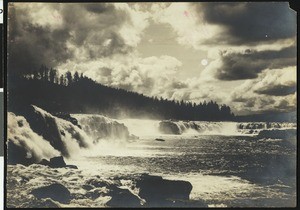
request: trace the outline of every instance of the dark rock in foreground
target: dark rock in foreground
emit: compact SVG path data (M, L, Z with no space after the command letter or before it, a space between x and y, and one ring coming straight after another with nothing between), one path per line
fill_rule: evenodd
M67 165L64 167L73 169L77 169L79 168L75 165Z
M103 187L110 188L111 186L111 184L103 180L92 178L90 179L85 182L85 185L87 185L99 188L99 187Z
M8 141L7 146L8 147L7 152L7 164L13 165L17 164L21 164L27 166L32 164L36 162L37 161L37 157L34 157L28 158L27 152L26 148L25 148L21 145L14 144L12 141Z
M78 167L74 165L66 165L66 164L62 156L57 156L59 157L54 157L49 160L51 161L45 160L47 159L42 159L42 160L39 164L51 167L52 168L63 168L63 167L67 168L78 169Z
M66 165L66 164L62 156L57 156L59 157L54 157L50 159L50 166L54 168L58 168L65 167Z
M57 183L42 187L32 190L31 192L35 197L39 199L44 198L50 198L61 203L67 204L70 203L71 197L70 191L65 187L62 185L58 183Z
M169 206L180 206L189 201L189 196L192 189L191 183L186 181L170 180L166 180L159 176L152 176L147 174L143 174L137 182L136 187L140 188L139 197L146 199L146 206L152 207Z
M110 199L107 203L108 206L113 207L141 207L140 200L137 196L133 194L127 189L123 189L116 187L110 191L109 195L112 196L111 201Z
M38 164L46 166L50 166L50 162L48 160L44 159L42 159Z

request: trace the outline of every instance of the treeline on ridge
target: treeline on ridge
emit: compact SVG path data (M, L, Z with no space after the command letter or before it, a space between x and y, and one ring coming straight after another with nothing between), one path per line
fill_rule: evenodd
M8 78L8 110L17 113L22 111L22 107L27 105L34 104L50 112L55 113L61 112L68 113L79 113L102 114L117 118L127 117L134 118L146 117L156 119L198 120L216 121L221 120L233 120L235 117L228 105L219 105L215 102L211 100L210 101L196 104L196 103L182 101L170 100L154 97L150 97L137 93L118 88L109 87L98 83L87 77L77 72L73 74L69 71L64 74L59 75L57 70L43 66L38 71L34 71L30 74L10 74Z

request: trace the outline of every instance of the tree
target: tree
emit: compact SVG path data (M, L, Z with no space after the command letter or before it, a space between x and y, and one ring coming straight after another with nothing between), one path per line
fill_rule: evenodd
M66 73L67 85L70 85L73 81L72 75L70 71L67 71Z
M61 83L59 84L65 86L66 84L65 78L63 74L60 76L59 82L60 81L59 83Z
M51 67L49 74L49 80L51 83L55 83L55 79L57 76L57 70L56 69L52 69Z
M79 73L76 71L74 75L74 80L72 81L77 82L79 81Z
M35 80L39 79L39 75L37 71L34 71L33 74L33 79Z

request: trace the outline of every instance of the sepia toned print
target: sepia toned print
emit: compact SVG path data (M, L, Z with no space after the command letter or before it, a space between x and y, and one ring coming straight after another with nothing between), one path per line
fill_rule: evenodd
M8 3L7 42L7 147L6 204L8 208L71 207L196 207L200 208L219 207L296 207L296 193L296 110L297 104L296 73L296 12L290 8L288 2L233 2L113 3L20 3Z

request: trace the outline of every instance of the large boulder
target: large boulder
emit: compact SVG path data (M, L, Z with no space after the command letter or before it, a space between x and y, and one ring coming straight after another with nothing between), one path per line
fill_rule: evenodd
M11 142L9 138L7 145L7 164L13 165L17 164L21 164L27 166L36 162L37 161L38 161L36 157L32 156L28 156L28 151L21 145L15 144L12 140Z
M55 183L48 186L41 187L33 190L31 192L35 197L39 199L46 198L50 198L55 201L66 204L70 203L71 197L70 191L65 187L61 184L57 183Z
M109 181L101 180L100 177L96 177L98 178L92 178L86 181L85 184L86 185L92 186L98 188L104 187L109 188L112 186L112 183L107 182Z
M166 180L159 176L154 176L146 174L143 174L137 182L136 186L140 189L139 194L140 197L146 200L147 206L159 207L160 206L173 206L172 202L173 203L180 203L180 201L188 201L190 193L192 189L192 186L190 182L178 180Z
M112 198L105 204L111 207L141 207L140 200L137 196L133 194L127 189L123 189L116 187L112 189L109 194Z
M78 169L78 167L74 165L67 165L65 162L63 157L61 156L56 157L50 158L50 161L46 160L47 159L43 159L38 163L42 165L49 166L51 168L67 168Z
M172 121L161 121L159 124L159 131L164 134L175 134L179 135L183 133L182 132L180 128L177 124Z
M59 168L66 167L66 164L62 156L57 156L59 157L54 157L50 159L50 167L55 168Z

